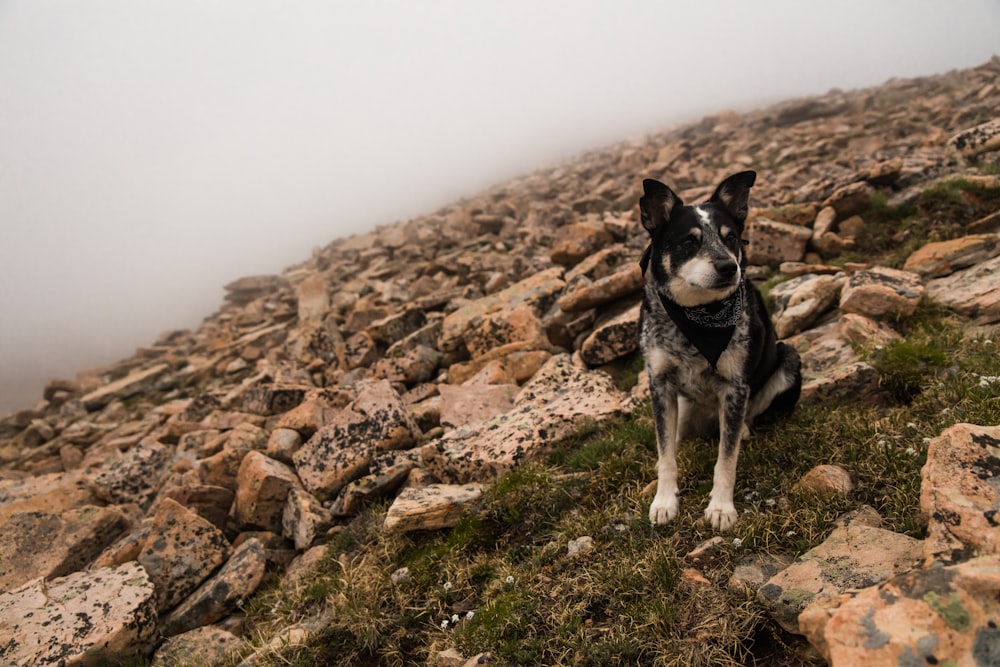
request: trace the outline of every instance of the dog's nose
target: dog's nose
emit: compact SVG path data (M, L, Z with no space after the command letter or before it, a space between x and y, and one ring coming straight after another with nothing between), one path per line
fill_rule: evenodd
M735 275L738 268L737 263L730 259L723 259L714 261L714 268L719 275L727 278Z

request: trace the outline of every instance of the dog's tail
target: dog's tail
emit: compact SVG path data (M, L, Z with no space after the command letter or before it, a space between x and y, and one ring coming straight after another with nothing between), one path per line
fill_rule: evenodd
M753 421L757 424L767 423L791 414L800 397L802 384L801 371L801 359L795 348L783 342L776 344L777 360L776 370L762 390L754 397L751 412L758 414Z

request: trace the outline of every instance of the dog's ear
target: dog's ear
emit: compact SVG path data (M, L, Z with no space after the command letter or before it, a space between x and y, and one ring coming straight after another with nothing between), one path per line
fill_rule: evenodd
M681 199L666 185L654 179L644 179L643 184L644 195L640 198L641 222L645 229L651 234L670 219L672 211L678 207L683 206Z
M741 221L745 220L748 214L749 202L749 191L756 179L756 171L743 171L727 178L719 185L709 201L721 203L730 215Z

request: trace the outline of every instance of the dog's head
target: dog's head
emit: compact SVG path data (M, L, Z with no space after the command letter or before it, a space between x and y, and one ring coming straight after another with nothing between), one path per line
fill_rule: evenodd
M650 279L674 302L685 307L694 307L718 301L730 295L740 284L746 264L742 237L749 204L749 191L756 178L755 171L744 171L729 177L721 182L708 202L686 206L671 189L657 180L647 179L643 181L644 193L640 200L641 222L651 237L649 261Z

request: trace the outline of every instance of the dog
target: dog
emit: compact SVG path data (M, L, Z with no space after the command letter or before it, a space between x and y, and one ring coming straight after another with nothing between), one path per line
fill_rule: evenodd
M801 361L794 348L778 341L761 293L745 278L747 259L742 238L749 207L749 192L757 177L754 171L742 171L723 180L706 202L687 206L669 187L654 179L644 179L640 207L642 224L651 238L640 263L646 279L639 323L639 343L649 378L658 450L656 494L648 512L651 524L660 526L675 518L678 508L676 455L678 443L690 435L719 435L719 452L705 518L717 532L732 528L739 518L732 500L740 445L755 418L768 419L791 413L801 391Z

